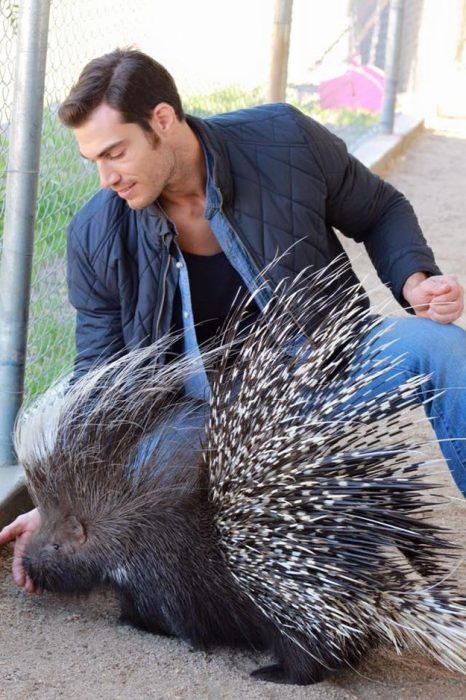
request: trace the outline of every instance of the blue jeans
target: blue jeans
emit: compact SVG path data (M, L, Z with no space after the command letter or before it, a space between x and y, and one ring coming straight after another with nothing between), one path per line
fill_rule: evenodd
M137 472L148 459L152 458L154 475L157 474L158 484L163 485L165 477L170 484L173 465L190 465L195 466L201 458L202 440L206 418L206 406L195 400L192 405L186 404L180 406L174 410L167 410L168 415L161 418L155 431L147 435L138 445L137 451L130 465L130 470ZM154 453L157 457L154 461Z
M447 462L454 480L461 493L466 497L466 331L455 325L442 325L429 320L415 317L404 317L400 318L383 318L375 329L369 333L368 340L372 339L372 348L381 347L378 358L387 360L402 356L395 369L385 377L384 387L390 389L390 381L395 386L417 375L430 375L428 381L419 386L417 394L420 402L428 401L424 408L439 441L440 448ZM382 347L389 341L394 341L387 349ZM386 330L382 337L376 337L382 329Z

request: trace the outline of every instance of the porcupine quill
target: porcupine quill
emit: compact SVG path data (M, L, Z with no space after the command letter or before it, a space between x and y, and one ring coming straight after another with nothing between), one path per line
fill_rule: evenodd
M27 546L24 563L30 577L40 588L79 594L107 584L119 593L122 619L155 633L176 635L201 649L220 642L270 649L277 662L252 673L260 679L303 684L317 682L336 669L355 665L372 645L417 646L451 669L466 673L466 600L455 592L448 565L453 553L445 534L425 519L433 504L424 494L432 486L423 481L420 449L406 438L410 412L424 378L418 376L394 389L384 388L384 379L400 360L382 361L370 342L361 347L361 339L378 325L375 317L360 309L361 290L334 291L336 270L303 274L290 283L282 282L252 328L238 332L248 304L236 311L226 326L221 347L203 353L212 381L211 398L201 403L182 393L187 377L199 368L189 356L165 365L160 362L172 339L131 353L89 373L52 402L48 394L17 424L16 445L32 496L42 515L42 527ZM303 329L318 318L314 331L303 335ZM368 385L378 390L364 397Z

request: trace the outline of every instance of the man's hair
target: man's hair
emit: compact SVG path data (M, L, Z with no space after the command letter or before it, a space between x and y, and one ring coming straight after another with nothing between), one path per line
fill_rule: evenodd
M92 60L84 67L77 82L72 88L68 96L58 110L59 119L66 127L75 128L81 126L89 117L92 111L103 103L119 111L124 122L137 124L147 131L152 131L149 122L152 111L157 104L164 102L172 106L179 121L184 120L185 116L180 97L175 83L169 72L160 64L149 56L136 49L119 49Z

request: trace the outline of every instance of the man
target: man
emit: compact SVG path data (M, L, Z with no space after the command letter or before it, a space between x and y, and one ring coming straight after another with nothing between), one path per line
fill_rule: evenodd
M348 154L343 143L318 124L287 105L267 105L205 120L185 117L175 84L165 69L150 58L135 50L118 50L88 63L58 113L63 123L74 130L82 157L96 163L103 189L81 210L70 225L68 278L70 299L77 311L77 340L76 377L93 365L135 347L152 342L174 327L183 330L183 352L199 353L199 343L215 335L240 287L255 291L259 273L278 256L278 262L268 269L266 285L256 299L261 308L275 284L307 267L322 268L344 253L332 227L364 243L383 282L389 286L400 304L417 316L396 321L390 335L397 339L395 355L405 354L396 383L414 374L432 373L432 381L420 391L420 401L447 387L426 408L458 486L466 494L466 445L459 439L466 435L466 399L459 387L466 387L466 333L452 324L463 312L463 290L454 277L441 275L408 201L388 183L384 183ZM21 553L27 540L41 522L36 510L19 517L0 533L0 543L16 538L13 570L15 581L29 591L35 590L21 567ZM204 396L209 383L201 371L187 388L192 394ZM335 282L344 286L358 282L352 270Z

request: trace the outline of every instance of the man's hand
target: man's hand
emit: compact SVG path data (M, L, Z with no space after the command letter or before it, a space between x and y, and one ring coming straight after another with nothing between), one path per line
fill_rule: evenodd
M440 275L428 277L422 272L411 275L407 280L403 288L403 296L414 311L416 315L425 318L444 324L452 323L460 317L464 309L464 290L455 277L451 275Z
M36 508L24 514L19 516L10 524L4 527L0 532L0 545L15 539L13 566L12 564L12 571L14 580L17 585L24 588L27 592L31 593L38 592L33 583L27 575L22 564L22 559L25 547L32 534L39 529L41 520L39 512Z

